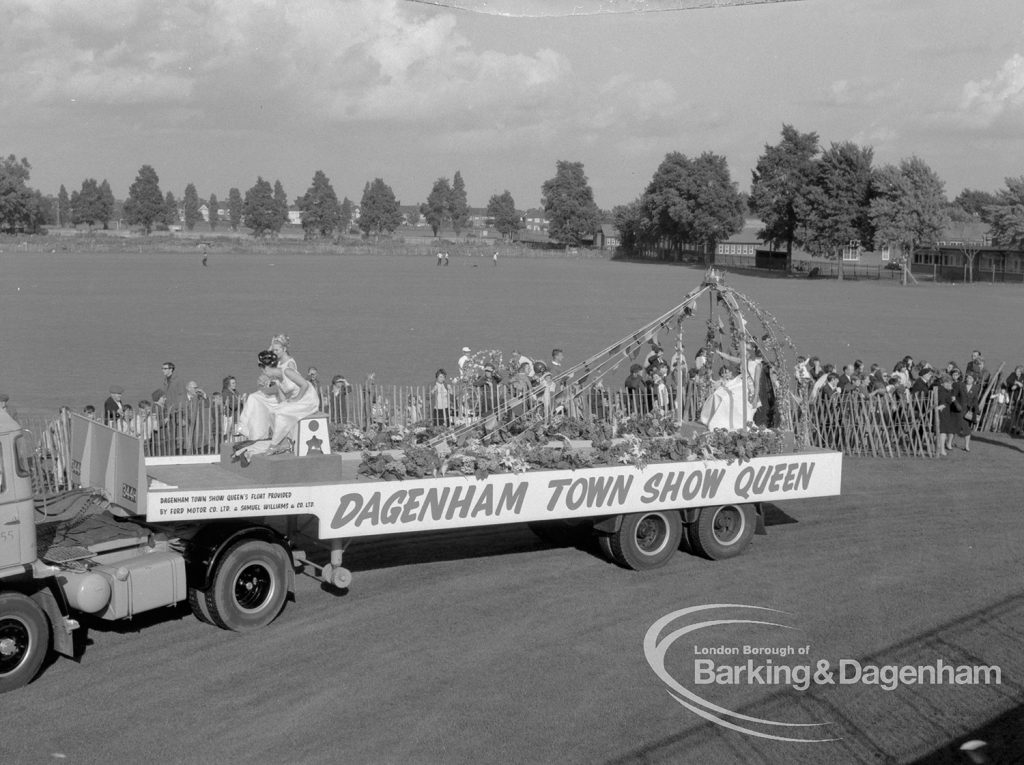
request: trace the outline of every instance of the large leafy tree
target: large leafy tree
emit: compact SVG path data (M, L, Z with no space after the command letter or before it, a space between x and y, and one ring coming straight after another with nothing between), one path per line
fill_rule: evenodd
M731 179L726 157L705 151L693 161L688 194L690 214L690 240L703 245L706 259L715 252L716 244L742 229L744 220L744 199Z
M1000 194L971 189L965 189L953 200L952 205L959 208L969 216L988 221L988 208L1001 204Z
M330 238L341 228L341 208L334 190L327 176L320 170L316 170L311 185L305 194L295 201L302 213L302 225L306 240L317 237Z
M245 226L251 229L254 236L259 238L278 231L281 224L281 220L279 204L275 201L273 188L268 181L258 176L257 183L246 192L242 209L242 220Z
M612 220L618 231L621 246L628 251L635 250L647 241L644 222L642 200L638 198L629 203L614 207L611 212Z
M461 173L458 169L454 175L448 203L448 214L455 232L458 236L468 226L469 212L466 189Z
M282 184L279 180L275 180L273 191L273 197L277 214L277 224L272 233L276 235L284 225L288 223L288 199Z
M109 214L105 210L105 205L101 194L99 185L95 179L88 178L83 181L81 190L72 192L70 202L72 212L71 223L76 226L83 223L87 224L90 228L95 224L109 219Z
M922 244L936 241L946 224L944 183L924 161L915 156L901 161L899 166L888 165L876 172L873 184L874 196L870 205L870 216L877 248L894 242L899 245L904 254L903 283L906 281L907 266L912 260L915 249Z
M233 187L229 190L228 203L228 207L229 221L232 231L237 231L242 222L244 202L240 191L237 187Z
M671 242L676 245L689 244L702 245L707 262L716 245L743 227L743 199L731 179L725 157L707 152L692 160L678 152L671 152L661 162L636 208L619 209L619 218L626 227L626 236Z
M1005 179L1006 188L998 191L993 204L985 207L985 218L990 221L993 242L1004 247L1013 247L1024 250L1024 176L1010 177Z
M426 202L420 204L420 212L432 230L435 238L443 227L445 222L451 220L450 203L452 192L452 188L447 178L442 177L435 180Z
M141 225L146 234L150 234L155 224L164 222L166 215L166 209L164 196L160 189L157 173L150 165L143 165L140 169L135 180L129 189L129 193L124 206L125 218L129 225Z
M208 201L208 221L211 231L215 231L220 219L218 210L219 204L218 198L215 194L211 194Z
M66 224L71 219L70 199L67 190L62 183L57 196L57 215L56 222L58 226Z
M195 186L192 182L186 186L182 203L185 229L192 231L197 223L203 219L200 210L200 200Z
M568 245L578 245L585 241L591 240L600 220L600 212L594 201L593 192L586 177L582 163L559 160L556 164L556 173L554 177L545 181L542 186L542 204L549 222L548 235L552 240Z
M19 160L12 154L5 159L0 160L0 231L36 233L45 221L44 201L40 193L28 187L31 167L26 158Z
M873 241L873 228L870 213L870 204L873 192L873 148L861 147L851 142L838 143L833 143L823 154L817 165L817 172L804 193L805 214L803 232L804 242L812 252L839 259L839 278L843 277L841 251L853 242L868 243Z
M365 185L360 205L359 227L367 236L371 233L378 235L385 232L392 232L402 223L402 216L400 210L400 205L392 189L381 178L377 178L372 182Z
M504 238L512 239L517 231L523 226L522 215L516 208L514 199L509 191L505 190L501 195L492 195L487 206L487 214L493 225Z
M758 235L762 241L785 244L787 256L787 271L791 266L793 244L798 241L798 231L801 223L802 193L815 176L815 159L819 151L817 133L801 133L792 126L783 124L781 141L774 146L766 146L754 169L749 204L750 210L760 218L765 225Z

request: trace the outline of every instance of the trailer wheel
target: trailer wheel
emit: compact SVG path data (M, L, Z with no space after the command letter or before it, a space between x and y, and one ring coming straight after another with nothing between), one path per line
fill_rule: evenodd
M659 567L667 563L679 546L682 534L682 520L679 512L675 510L666 510L624 515L619 530L607 536L607 544L601 543L602 549L609 549L613 560L624 567L635 570L647 570Z
M689 535L695 551L711 560L720 560L738 556L748 546L755 531L756 519L755 506L747 504L702 507L698 517L691 526Z
M200 621L209 624L217 624L211 615L206 601L207 595L206 591L190 587L188 590L188 602L194 616Z
M282 546L259 540L250 539L241 541L229 548L217 565L211 586L205 597L210 616L217 625L229 630L244 632L261 628L273 621L282 610L287 596L287 577L288 555Z
M38 604L26 595L16 592L0 593L0 694L25 686L36 676L49 650L51 637L48 618Z

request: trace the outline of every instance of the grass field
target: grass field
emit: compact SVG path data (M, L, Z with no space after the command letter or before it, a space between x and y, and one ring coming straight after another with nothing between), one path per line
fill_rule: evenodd
M195 379L209 391L218 389L223 375L235 374L243 391L253 389L256 354L276 331L289 334L300 366L316 365L325 377L340 371L353 381L374 370L381 383L428 383L437 367L454 368L462 346L520 351L546 359L552 347L564 347L570 364L598 351L674 306L701 281L702 271L691 267L562 257L505 259L496 268L486 259L453 257L449 268L437 267L432 258L395 256L250 255L214 252L206 269L196 253L7 253L0 254L0 391L10 394L12 406L25 413L50 412L60 405L101 405L110 384L124 385L129 401L147 397L161 381L160 362L173 359L183 379ZM857 358L890 366L906 352L942 365L951 358L965 364L973 347L982 349L990 367L1024 361L1020 329L1024 291L1011 285L924 285L902 288L894 282L836 282L729 275L728 282L780 319L800 351L836 362ZM687 323L690 355L704 339L703 323Z

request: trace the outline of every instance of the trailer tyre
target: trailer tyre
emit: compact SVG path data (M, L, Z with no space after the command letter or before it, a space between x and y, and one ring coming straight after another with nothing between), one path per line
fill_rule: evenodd
M612 559L624 567L635 570L650 570L664 565L673 556L680 544L682 533L682 520L679 511L667 510L624 515L619 530L606 537L607 543L601 543L602 549L610 550Z
M689 536L695 551L711 560L720 560L738 556L749 544L755 531L756 523L756 511L752 504L737 504L705 507L701 508L698 518L690 527Z
M244 632L264 627L274 620L283 609L287 595L287 568L289 564L289 554L279 545L259 540L250 539L241 541L230 547L217 565L211 586L205 598L210 617L217 625L229 630Z
M0 693L11 691L28 684L36 675L49 651L51 637L48 618L38 604L29 597L20 592L0 593Z
M194 616L200 621L209 624L217 624L210 613L207 603L207 593L205 591L190 587L188 591L188 599L189 605Z

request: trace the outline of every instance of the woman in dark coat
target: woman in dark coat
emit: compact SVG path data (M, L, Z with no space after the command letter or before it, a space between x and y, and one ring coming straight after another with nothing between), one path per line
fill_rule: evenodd
M979 417L980 409L981 386L974 372L968 371L965 376L964 381L960 386L959 390L962 408L959 434L964 438L964 450L970 452L970 441L972 431Z
M939 385L937 389L937 398L939 422L939 429L938 450L939 456L945 456L947 450L952 449L953 438L960 430L962 408L958 391L954 389L953 378L946 374L940 376Z

